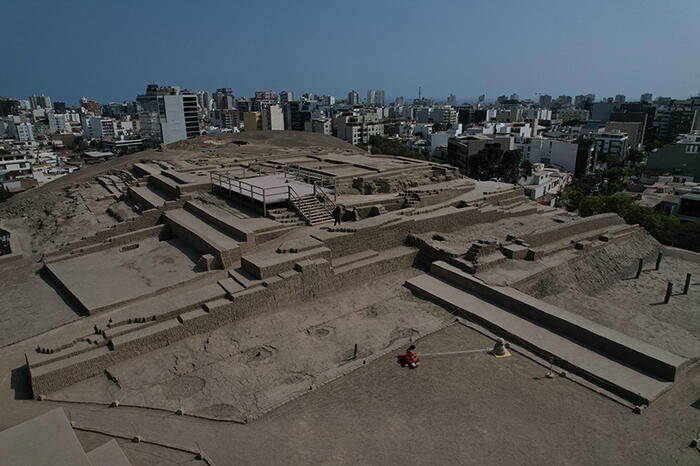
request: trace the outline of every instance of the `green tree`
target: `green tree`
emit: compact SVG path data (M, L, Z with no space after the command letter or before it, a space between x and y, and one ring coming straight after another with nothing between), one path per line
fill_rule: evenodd
M580 201L579 208L580 214L585 217L602 213L613 212L619 214L628 224L638 224L645 228L655 239L664 244L700 252L700 223L691 222L683 223L676 217L666 215L646 206L639 205L627 196L621 193L610 196L587 196Z
M507 182L513 183L517 183L520 177L520 166L522 159L522 154L521 150L509 150L504 152L497 168L497 172L500 178Z

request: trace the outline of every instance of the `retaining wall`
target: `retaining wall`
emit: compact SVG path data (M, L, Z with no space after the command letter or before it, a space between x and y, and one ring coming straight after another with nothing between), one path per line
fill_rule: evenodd
M418 250L403 248L384 258L377 258L369 263L346 269L343 273L335 274L329 262L324 259L313 259L300 261L291 269L265 280L262 286L247 289L233 295L232 300L222 298L206 303L202 308L181 313L179 318L171 318L150 326L116 336L106 345L66 358L57 353L56 360L37 366L30 367L27 359L33 393L37 396L51 393L93 376L103 373L104 369L117 363L171 344L193 335L210 332L227 324L248 317L275 310L288 305L315 298L322 294L344 288L410 266L415 259Z
M541 246L548 243L552 243L569 237L589 231L623 223L625 222L615 213L606 213L561 224L557 224L530 234L524 235L520 238L524 241L531 247Z
M638 368L664 380L671 381L675 379L677 371L685 361L679 357L627 336L621 333L593 322L523 293L510 287L498 287L487 285L473 277L453 270L448 264L437 262L431 265L431 273L447 280L519 315L611 356L617 360Z

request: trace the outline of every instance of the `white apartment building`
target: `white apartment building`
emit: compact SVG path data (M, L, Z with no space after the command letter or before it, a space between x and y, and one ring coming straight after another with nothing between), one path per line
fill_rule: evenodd
M9 128L11 136L20 141L26 142L30 141L34 141L34 135L32 123L24 122L22 123L11 123Z
M522 117L526 119L532 119L547 120L547 121L552 119L552 110L547 109L535 108L527 108L522 111Z
M458 113L453 107L449 106L444 106L442 107L437 107L433 108L432 115L433 122L451 126L457 124L458 118Z
M337 121L337 136L355 145L359 143L368 143L370 137L374 135L384 135L383 125L380 123L376 113L367 113L362 115L350 114L346 114L338 116Z
M618 130L610 130L600 129L597 133L591 133L596 142L596 147L599 154L608 154L613 157L622 160L626 158L629 152L630 146L629 139L627 134Z
M65 114L48 113L47 116L49 127L50 134L54 134L66 131L71 131L71 126L67 119Z
M536 137L532 138L515 138L515 148L521 150L523 154L523 160L528 160L534 164L539 163L560 167L563 171L571 173L575 176L580 176L591 173L595 170L596 156L596 151L594 145L584 144L578 144L573 137L565 139L557 139L542 137Z
M82 120L83 131L84 137L91 139L114 139L117 132L116 122L112 118L96 117L84 117Z
M277 104L273 105L262 107L262 118L263 130L284 130L284 115L281 107Z

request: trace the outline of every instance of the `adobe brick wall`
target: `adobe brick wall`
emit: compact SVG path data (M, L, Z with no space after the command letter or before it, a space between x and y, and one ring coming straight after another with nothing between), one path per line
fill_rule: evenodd
M264 285L235 294L233 300L217 299L203 306L210 312L205 313L190 311L196 317L184 319L176 325L177 319L162 321L151 328L140 329L136 335L122 334L111 351L105 344L89 351L63 359L58 354L56 361L29 369L34 396L51 393L103 372L105 368L117 363L168 345L193 335L209 332L229 323L255 315L276 310L284 306L315 298L323 294L388 273L411 266L419 251L408 249L369 264L348 269L344 273L336 275L326 259L313 259L300 261L294 268L266 280Z
M529 246L534 247L541 246L548 243L552 243L571 236L587 232L593 230L624 223L624 222L616 213L605 213L577 220L562 224L557 224L545 229L521 237Z

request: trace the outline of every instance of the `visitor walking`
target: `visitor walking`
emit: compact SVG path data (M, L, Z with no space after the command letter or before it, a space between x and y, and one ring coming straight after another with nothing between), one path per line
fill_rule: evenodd
M357 207L353 207L353 209L351 213L352 215L352 221L354 222L359 221L359 213L356 208Z

